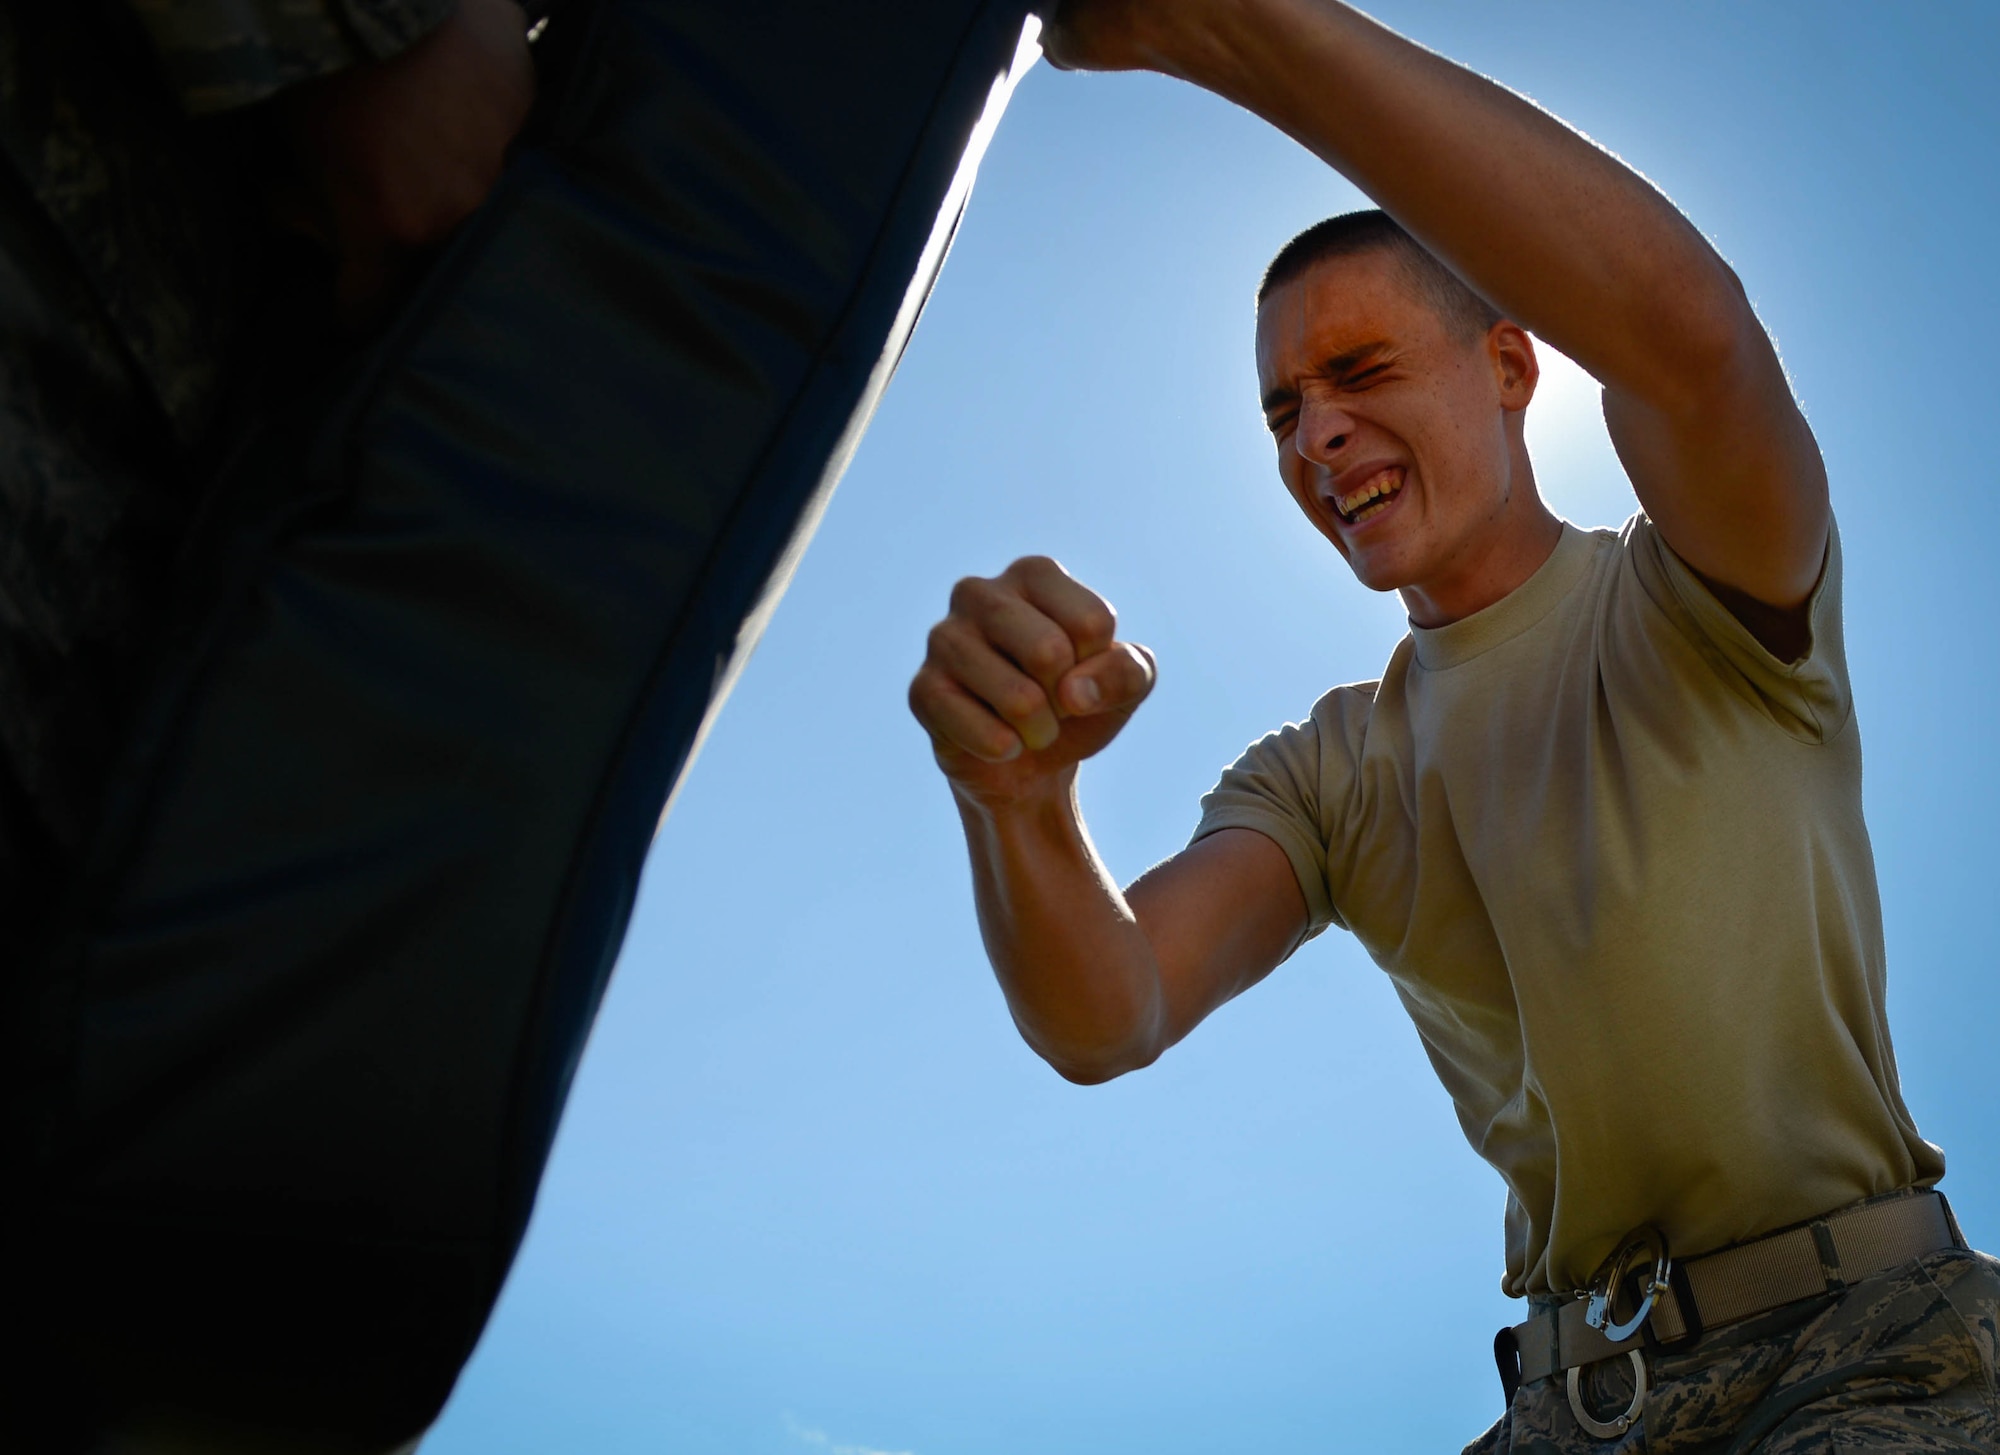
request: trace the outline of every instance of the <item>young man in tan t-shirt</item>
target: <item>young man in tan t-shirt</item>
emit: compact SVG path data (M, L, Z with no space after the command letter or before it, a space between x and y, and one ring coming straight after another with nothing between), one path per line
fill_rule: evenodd
M1944 1166L1903 1107L1885 1019L1882 938L1840 630L1840 563L1820 454L1735 275L1669 203L1622 164L1522 100L1326 0L1072 0L1048 36L1058 64L1174 73L1256 110L1336 166L1386 210L1328 221L1282 251L1258 294L1257 379L1285 487L1367 587L1400 592L1412 625L1378 682L1329 692L1308 718L1254 745L1207 798L1194 842L1120 893L1091 848L1074 795L1076 765L1108 744L1151 689L1152 655L1118 638L1109 605L1043 558L958 584L910 693L962 812L986 947L1023 1037L1066 1078L1095 1083L1144 1066L1329 923L1349 927L1394 981L1473 1144L1509 1184L1506 1289L1529 1300L1530 1317L1499 1340L1509 1411L1475 1449L1598 1449L1601 1444L1793 1449L2000 1449L1993 1362L2000 1269L1965 1247L1933 1184ZM1605 420L1644 509L1621 533L1577 531L1539 499L1521 425L1538 378L1531 327L1603 381Z

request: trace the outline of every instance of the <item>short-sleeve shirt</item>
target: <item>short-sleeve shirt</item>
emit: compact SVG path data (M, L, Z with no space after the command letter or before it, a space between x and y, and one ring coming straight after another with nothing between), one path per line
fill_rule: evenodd
M1547 563L1504 600L1444 628L1411 628L1378 682L1335 688L1298 722L1253 744L1205 798L1196 837L1239 826L1266 834L1288 854L1309 908L1311 931L1344 925L1392 980L1473 1146L1507 1183L1505 1290L1513 1295L1578 1288L1627 1231L1651 1223L1686 1257L1879 1193L1937 1180L1943 1153L1921 1138L1901 1096L1886 1018L1883 938L1841 627L1841 562L1835 536L1810 606L1811 644L1799 661L1779 661L1757 641L1639 515L1619 533L1566 527Z

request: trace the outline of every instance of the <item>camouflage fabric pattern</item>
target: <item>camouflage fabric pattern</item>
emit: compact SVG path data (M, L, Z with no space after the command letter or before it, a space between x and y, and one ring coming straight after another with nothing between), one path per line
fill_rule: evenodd
M1547 1378L1519 1390L1506 1416L1466 1449L1465 1455L1836 1455L1840 1452L2000 1452L2000 1390L1996 1390L1996 1344L2000 1344L2000 1262L1976 1252L1952 1248L1855 1284L1845 1290L1711 1332L1682 1354L1646 1354L1649 1390L1641 1418L1619 1438L1600 1441L1581 1430L1570 1411L1565 1375ZM1629 1405L1633 1387L1630 1361L1623 1356L1586 1368L1581 1385L1587 1408L1598 1420L1612 1420Z
M0 7L0 779L7 780L8 830L0 861L15 882L29 830L65 849L81 838L115 731L114 687L119 649L145 618L150 559L171 549L155 527L190 504L180 461L213 415L220 388L219 362L237 310L229 279L229 218L207 190L174 102L154 73L144 36L127 15L83 6Z
M447 16L453 0L170 0L65 0L60 4L0 4L0 874L17 887L27 866L75 847L93 815L95 790L121 729L121 701L161 575L197 502L225 403L242 368L245 332L272 276L260 191L275 164L269 120L255 112L191 120L192 99L172 78L200 74L203 106L267 96L274 87L400 49ZM19 910L0 889L0 937L17 925Z
M202 115L255 103L288 86L342 69L363 59L382 59L398 54L447 18L456 0L128 0L149 31L180 99L190 114Z

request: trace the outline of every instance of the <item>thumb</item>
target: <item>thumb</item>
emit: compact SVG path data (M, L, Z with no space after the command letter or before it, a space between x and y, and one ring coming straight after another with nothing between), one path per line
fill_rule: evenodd
M1071 717L1134 710L1152 690L1158 672L1151 650L1137 644L1118 642L1073 667L1057 682L1059 705Z

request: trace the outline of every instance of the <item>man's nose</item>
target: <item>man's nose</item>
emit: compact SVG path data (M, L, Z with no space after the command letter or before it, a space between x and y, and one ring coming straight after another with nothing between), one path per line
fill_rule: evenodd
M1294 447L1305 460L1324 466L1332 466L1353 440L1354 420L1344 409L1328 401L1315 401L1309 397L1302 402L1300 416L1294 435Z

